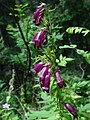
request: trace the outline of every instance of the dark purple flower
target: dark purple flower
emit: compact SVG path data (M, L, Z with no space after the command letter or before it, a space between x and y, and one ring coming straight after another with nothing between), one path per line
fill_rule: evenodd
M42 44L46 44L47 42L46 28L45 26L44 28L43 28L38 32L36 33L32 39L32 42L34 42L34 45L36 49L40 49L42 45Z
M74 118L78 116L77 114L77 110L71 105L67 103L63 102L62 103L66 108L74 117Z
M32 70L34 73L35 71L36 76L39 71L40 73L40 69L41 70L43 66L43 62L40 62L36 64Z
M60 82L58 82L59 87L62 88L62 87L67 85L65 83L62 79Z
M36 11L35 13L34 11L34 17L33 21L35 24L36 25L40 25L42 23L43 19L43 15L44 7L46 4L45 3L41 3L40 7L39 5Z
M44 91L49 92L50 80L50 72L47 72L49 73L45 76L44 83L44 84L42 88Z
M43 67L43 68L40 72L40 77L39 75L40 78L40 82L42 88L44 85L45 76L48 74L49 70L50 64L47 64L47 65Z
M44 83L45 77L43 77L41 78L40 76L39 80L40 86L43 87L44 85Z
M66 86L65 82L61 79L60 73L57 67L55 74L57 82L57 83L61 89L63 86Z
M36 11L35 13L34 11L34 15L33 24L34 22L36 26L37 24L37 26L41 24L43 17L43 13L41 9L42 8L38 8Z

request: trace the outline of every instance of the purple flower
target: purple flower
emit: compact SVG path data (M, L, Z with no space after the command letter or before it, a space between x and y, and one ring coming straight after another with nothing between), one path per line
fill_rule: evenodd
M42 28L39 32L36 33L32 39L32 42L34 42L34 46L36 49L40 49L42 45L42 44L46 44L47 42L47 36L46 31L46 27Z
M45 3L41 3L40 7L39 5L36 11L35 13L34 11L34 16L33 23L35 23L35 25L40 25L42 23L43 19L43 15L44 7L46 4Z
M50 64L47 64L47 65L43 67L43 68L40 72L40 77L39 75L40 78L40 82L42 88L44 85L45 76L48 74L49 70Z
M44 83L44 84L42 88L44 91L49 92L50 80L50 72L47 72L49 73L45 76Z
M43 77L41 78L40 76L39 80L40 86L43 87L44 85L44 83L45 77Z
M78 116L77 114L77 110L71 105L67 103L63 102L62 103L66 108L74 117L74 118Z
M61 79L60 73L57 67L55 74L57 82L57 83L61 89L63 86L66 86L65 82Z
M10 105L11 104L6 103L4 104L3 105L4 110L5 109L9 109Z
M67 85L65 83L62 79L60 82L58 82L59 87L62 88L62 87Z
M36 64L32 70L32 72L35 72L36 76L39 71L40 73L40 69L41 70L43 66L43 62L40 62Z

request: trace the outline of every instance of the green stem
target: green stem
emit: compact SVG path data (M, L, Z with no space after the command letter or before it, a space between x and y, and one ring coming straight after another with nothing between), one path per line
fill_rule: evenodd
M26 112L22 104L17 96L15 96L20 104L21 107L24 113L25 116L26 114Z
M62 105L61 104L62 98L59 93L60 93L60 90L58 86L57 87L57 94L58 104L59 108L60 120L62 120L62 115L63 117L62 112Z

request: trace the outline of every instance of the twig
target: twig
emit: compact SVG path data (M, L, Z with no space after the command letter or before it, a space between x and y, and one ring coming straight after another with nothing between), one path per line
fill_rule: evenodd
M80 65L79 63L79 66L82 71L81 79L83 79L85 72L86 71L82 68L81 64L82 66L82 62Z

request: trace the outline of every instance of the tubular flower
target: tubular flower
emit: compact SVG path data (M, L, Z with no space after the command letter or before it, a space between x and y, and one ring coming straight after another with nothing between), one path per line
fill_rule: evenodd
M63 102L62 103L66 108L74 117L75 119L78 115L77 114L77 111L74 107L67 103Z
M42 28L39 32L36 33L32 39L32 42L34 42L34 46L36 49L40 49L42 45L42 44L46 44L47 42L47 36L46 31L46 27Z
M61 89L63 86L66 86L65 82L62 80L58 69L57 67L55 74L57 82L57 83Z
M51 64L48 64L44 67L43 68L40 72L40 77L39 75L40 78L40 82L42 88L44 85L45 77L48 73L50 65Z
M49 73L45 76L44 83L44 84L42 88L44 91L49 92L50 80L50 72L47 72Z
M40 62L36 64L32 70L32 72L34 72L37 76L38 71L39 73L40 71L41 70L43 66L43 62Z
M37 26L41 24L43 20L43 15L44 7L46 4L45 3L41 3L41 5L37 7L36 13L35 11L34 13L33 24L34 22L36 26L37 24Z

